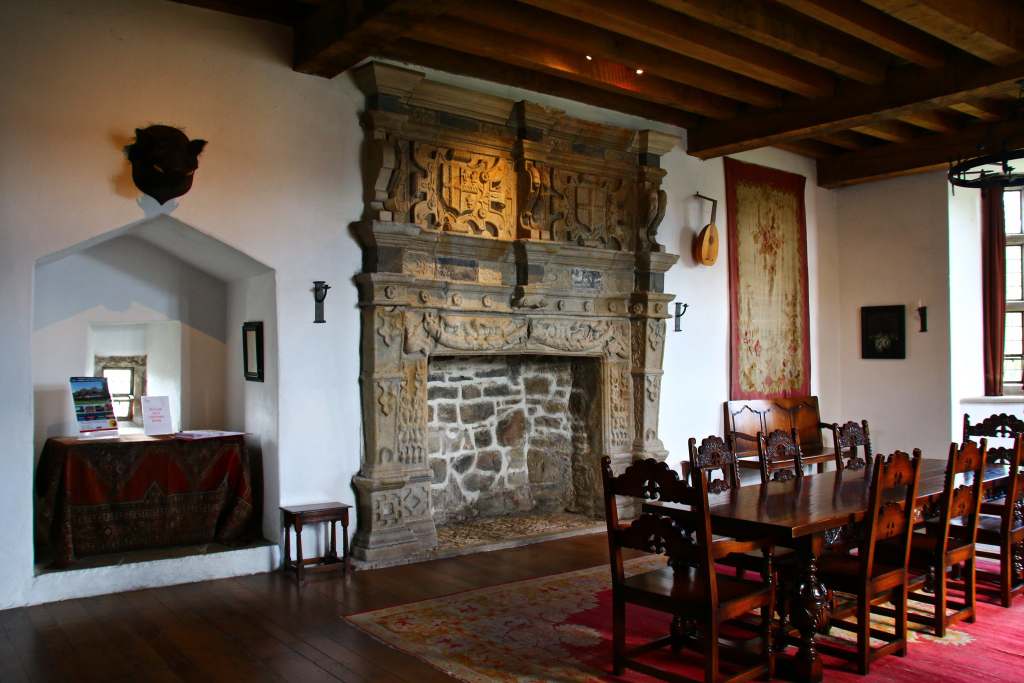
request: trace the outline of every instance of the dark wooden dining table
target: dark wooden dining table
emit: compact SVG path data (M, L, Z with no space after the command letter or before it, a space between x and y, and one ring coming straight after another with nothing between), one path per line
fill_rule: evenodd
M836 530L862 520L868 509L871 467L858 470L833 471L804 476L788 481L744 486L709 496L710 514L713 534L729 536L768 538L778 545L794 549L797 555L794 572L788 583L790 596L789 621L800 632L799 649L792 664L791 675L797 681L821 681L823 674L821 661L815 646L815 634L828 623L827 589L818 578L817 559ZM920 519L929 514L928 506L936 503L944 490L946 460L923 459L916 509ZM993 487L1005 482L1008 477L1008 467L1001 465L989 465L984 472L985 487ZM672 516L687 511L687 506L657 501L644 503L644 510ZM973 474L959 475L957 484L969 482Z

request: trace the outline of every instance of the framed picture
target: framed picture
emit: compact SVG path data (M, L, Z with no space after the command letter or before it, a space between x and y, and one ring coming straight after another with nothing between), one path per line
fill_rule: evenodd
M263 325L262 321L243 322L242 331L243 357L243 368L245 379L249 381L264 382L264 358Z
M861 308L861 342L863 359L905 359L906 353L905 318L906 318L905 305L893 305L891 306L870 306Z

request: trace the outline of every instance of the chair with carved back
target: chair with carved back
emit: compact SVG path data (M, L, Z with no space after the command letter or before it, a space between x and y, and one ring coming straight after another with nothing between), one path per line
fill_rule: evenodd
M716 572L705 474L698 469L695 486L690 485L664 463L649 459L632 462L620 476L613 476L609 457L602 460L602 474L612 576L613 614L613 666L616 676L628 668L659 678L679 681L679 677L637 659L640 655L665 647L699 646L704 656L704 681L738 681L773 674L775 657L771 645L771 621L775 591L771 571L764 582L745 581ZM673 615L671 634L626 650L625 643L627 602ZM736 621L757 609L762 617L755 636L762 642L753 654L748 649L733 652L729 643L720 643L719 635L722 624ZM680 521L645 509L629 523L620 522L617 496L689 505L689 514ZM668 556L667 567L626 576L623 564L624 547ZM696 643L680 628L683 623L695 624L701 635ZM725 668L729 670L725 678L719 677Z
M1000 505L983 502L981 515L978 524L977 543L998 548L998 552L976 549L977 556L1000 561L999 573L977 570L978 579L998 585L1001 605L1010 608L1014 596L1024 591L1024 434L1018 433L1014 439L1015 443L1009 465L1009 476L1005 497ZM960 520L953 520L954 533L960 530ZM989 510L995 510L996 514L985 514Z
M963 434L962 441L966 442L976 437L995 438L1013 440L1017 434L1024 432L1024 421L1013 415L1002 413L990 415L979 423L971 424L969 414L965 414L963 420ZM987 457L989 464L998 464L1009 465L1013 457L1013 446L989 446Z
M717 494L740 486L740 480L736 456L729 438L724 439L713 435L703 439L698 448L695 438L689 438L688 445L690 457L688 465L684 470L684 476L694 482L696 470L703 470L708 476L708 489L710 493ZM714 473L720 471L722 476L718 478L712 478Z
M835 423L829 426L832 433L836 465L837 470L849 469L854 470L863 469L873 456L868 422L864 420L859 423L849 421L842 425ZM863 455L858 455L858 449L863 449Z
M855 601L837 606L835 601L829 626L854 632L857 638L855 652L834 643L824 642L818 646L824 652L855 661L861 674L868 674L871 661L893 652L905 657L907 645L907 600L906 581L911 539L914 527L914 508L920 476L921 452L915 449L913 457L898 451L888 456L876 455L869 473L871 478L868 510L862 523L856 552L832 553L822 555L819 566L819 577L832 591L853 596ZM890 611L896 621L893 635L871 628L870 619L872 606L891 602L895 609ZM885 641L885 645L875 648L871 647L871 637ZM855 616L855 622L847 621L849 616Z
M908 581L909 598L933 605L933 615L910 613L911 621L933 626L937 637L943 637L948 626L963 620L974 622L976 612L976 542L982 495L987 446L984 438L980 445L970 440L961 445L951 444L946 468L943 492L935 508L925 510L922 515L925 519L924 528L916 531L912 536L909 572L915 576ZM949 599L947 573L956 567L963 584L963 601L956 604ZM955 610L947 615L947 608Z
M683 476L691 481L692 485L696 486L698 473L703 471L707 477L709 493L717 494L740 487L740 480L736 457L730 442L712 434L702 440L698 447L695 438L689 438L688 443L690 456L689 463L682 463ZM744 539L742 547L737 546L737 542L732 539L715 536L715 557L717 562L735 568L737 577L743 578L747 570L764 574L768 555L764 547L757 549L749 549L750 539ZM778 548L774 552L777 560L779 553L786 555L792 554L790 549ZM711 479L716 472L721 472L721 478ZM724 554L724 550L731 550L731 554Z
M762 484L771 481L787 481L796 477L802 477L804 473L799 437L795 429L785 430L775 430L768 433L759 432L757 436L758 454Z
M1013 455L1013 445L1006 445L1006 440L1013 440L1016 434L1024 432L1024 421L1014 415L1002 413L990 415L979 423L971 424L970 415L965 413L963 420L963 442L977 438L984 437L990 441L987 458L990 464L1010 465ZM1006 489L1001 485L985 490L986 497L992 500L982 502L983 513L998 515L1005 501ZM999 439L995 443L1004 445L992 445L992 439Z

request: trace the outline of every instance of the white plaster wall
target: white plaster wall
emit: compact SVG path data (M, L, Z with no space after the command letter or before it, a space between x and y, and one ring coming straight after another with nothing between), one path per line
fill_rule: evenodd
M171 413L172 430L177 431L181 430L182 380L182 326L180 321L166 321L145 324L147 363L147 395L156 396L167 396Z
M147 351L146 324L101 324L90 324L88 330L88 353L86 357L87 364L98 355L144 355Z
M278 441L278 352L276 314L276 284L274 272L270 272L230 283L228 289L228 360L226 368L227 405L227 428L247 432L247 445L261 453L263 485L263 532L265 538L277 540L281 534L278 504L281 498ZM250 321L262 321L264 330L264 382L245 381L243 373L242 324ZM314 400L311 395L303 400Z
M951 437L950 306L950 244L948 186L944 173L937 172L850 187L838 191L839 254L841 337L840 353L842 409L849 419L868 419L876 453L921 447L926 457L946 458ZM863 360L860 351L860 308L866 305L906 305L906 360ZM928 307L929 332L920 334L916 308L919 299Z
M981 222L980 191L958 188L954 192L949 187L949 306L950 360L951 438L959 441L962 437L962 418L961 401L984 396L983 346ZM976 421L989 413L982 415L976 410L969 410Z

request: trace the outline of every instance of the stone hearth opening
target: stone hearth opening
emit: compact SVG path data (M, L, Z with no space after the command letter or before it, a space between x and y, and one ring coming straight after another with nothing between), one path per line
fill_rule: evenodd
M599 487L595 487L595 444L590 443L600 423L600 402L597 398L599 364L596 358L512 355L484 357L430 357L428 375L428 463L432 473L431 505L442 546L466 543L468 535L494 541L500 535L515 536L554 533L592 525L600 515ZM494 523L482 526L487 520L496 518Z

